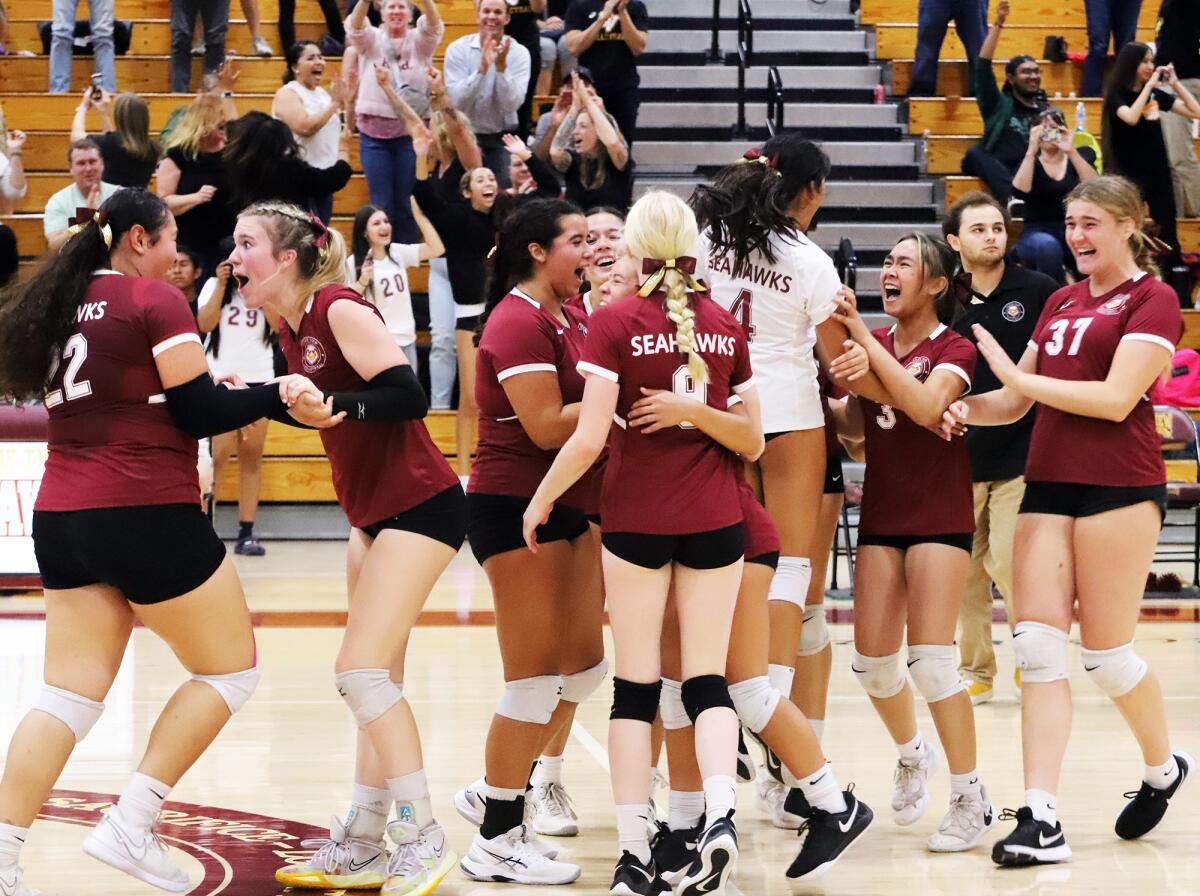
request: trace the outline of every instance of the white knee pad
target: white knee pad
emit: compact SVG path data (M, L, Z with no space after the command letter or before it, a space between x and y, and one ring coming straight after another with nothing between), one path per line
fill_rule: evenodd
M1118 647L1106 650L1096 650L1082 649L1082 656L1084 669L1105 694L1112 698L1120 697L1136 687L1145 675L1148 669L1146 662L1136 654L1133 641Z
M852 669L865 691L872 697L882 699L894 696L902 690L906 680L904 672L900 669L899 653L878 657L868 657L855 650L852 661Z
M44 685L32 708L52 716L62 722L74 733L77 743L84 739L102 715L105 705L75 693L49 685Z
M236 714L254 693L260 681L260 673L257 666L240 672L220 675L194 675L191 680L204 683L216 690L226 704L231 714Z
M760 676L729 685L729 693L739 717L752 733L758 734L768 725L777 708L781 698L780 691L772 685L768 676Z
M1033 621L1020 621L1013 629L1013 648L1021 674L1022 683L1047 683L1067 679L1067 654L1068 634L1054 627Z
M797 656L811 656L820 653L830 642L830 636L827 628L825 607L823 603L805 607L800 642L797 652Z
M564 687L564 678L560 675L547 675L506 682L504 692L498 703L496 711L499 715L518 721L544 725L549 721L563 693Z
M336 688L350 709L359 727L364 727L382 716L403 698L402 686L393 681L389 670L381 668L366 668L345 671L334 676Z
M787 601L804 609L812 574L811 560L805 557L781 556L769 587L768 599Z
M665 730L681 730L692 725L682 700L682 685L680 681L663 678L660 699L660 713Z
M965 688L958 670L958 653L954 645L934 645L921 644L908 646L908 671L918 689L929 704L949 698Z
M595 691L605 678L609 665L607 659L603 659L594 666L579 672L563 676L561 699L573 703L580 704L587 700Z

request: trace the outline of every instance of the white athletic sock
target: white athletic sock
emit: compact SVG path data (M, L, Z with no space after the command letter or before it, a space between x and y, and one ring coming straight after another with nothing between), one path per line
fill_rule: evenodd
M768 664L768 678L771 685L776 688L784 699L789 699L791 691L795 670L793 666L778 664Z
M703 783L704 791L706 820L710 823L718 818L723 817L734 810L736 805L736 786L734 777L727 775L714 775L704 779Z
M961 774L950 773L951 789L951 794L964 794L978 800L982 796L980 780L976 768L967 773Z
M1025 802L1030 808L1034 818L1053 826L1057 824L1056 805L1056 796L1049 792L1034 788L1025 790Z
M398 820L416 825L420 829L424 829L433 819L429 789L426 774L422 768L412 773L400 777L387 779L387 785L396 807L396 816Z
M392 802L391 790L355 783L352 791L351 808L346 820L347 832L354 838L375 842L383 839Z
M825 727L825 720L809 718L808 721L816 736L819 742L822 740Z
M648 863L651 855L648 839L648 831L647 804L616 805L619 844L621 850L630 852L643 864Z
M831 766L827 762L822 768L800 778L798 782L798 786L811 806L836 814L846 811L847 807L842 791Z
M914 737L908 742L896 745L901 759L908 762L916 762L921 760L925 755L925 743L919 729Z
M130 782L119 798L118 805L123 820L136 829L146 831L151 828L172 788L165 784L139 772L135 772Z
M485 800L509 801L510 802L524 796L526 792L525 788L502 788L483 783L478 789Z
M20 851L29 833L29 829L9 824L0 823L0 868L10 868L18 864Z
M543 755L539 757L531 779L531 784L562 784L563 755L549 756Z
M672 789L669 793L668 816L668 828L673 831L693 829L698 825L705 809L705 795L703 791L679 791Z
M1180 769L1173 753L1165 764L1157 766L1146 765L1144 780L1155 789L1167 789L1173 784L1180 774Z

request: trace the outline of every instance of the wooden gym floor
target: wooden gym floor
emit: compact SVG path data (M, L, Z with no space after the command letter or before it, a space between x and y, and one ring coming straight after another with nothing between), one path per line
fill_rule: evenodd
M204 896L277 896L272 871L346 807L353 767L353 726L329 679L340 633L332 624L345 608L341 544L334 542L275 542L265 558L237 558L250 604L263 624L257 636L263 685L173 794L163 832ZM833 625L834 669L825 745L839 776L876 810L876 824L829 874L798 892L865 895L870 894L1192 894L1200 892L1200 790L1184 790L1159 829L1141 842L1123 843L1111 831L1125 791L1137 788L1142 771L1138 750L1117 714L1083 673L1073 644L1071 674L1076 696L1074 727L1060 795L1060 816L1076 858L1068 865L998 871L987 858L990 842L965 855L933 855L923 848L949 797L945 773L934 779L931 809L911 830L893 826L888 806L895 752L849 669L849 625ZM473 833L451 808L452 793L482 773L482 742L502 681L486 579L465 551L440 581L410 648L406 691L421 725L426 762L438 815L460 855ZM131 773L158 711L185 674L163 643L139 628L99 724L77 751L22 856L28 882L50 896L133 896L156 891L86 857L78 850L89 826ZM615 847L615 826L607 775L607 687L581 709L567 753L565 780L580 815L581 836L558 842L585 870L575 886L547 890L589 896L607 893ZM1143 622L1138 649L1163 681L1175 745L1200 756L1200 622ZM1019 712L1011 680L1012 656L1005 625L995 626L1001 670L994 701L976 709L981 773L997 809L1021 804ZM0 599L0 739L4 744L41 683L42 622L37 598ZM738 787L742 857L731 893L771 896L790 892L783 873L799 845L794 834L773 829L754 806L752 785ZM448 896L484 896L516 889L468 881L455 871L437 891ZM922 731L935 735L926 710L921 705Z

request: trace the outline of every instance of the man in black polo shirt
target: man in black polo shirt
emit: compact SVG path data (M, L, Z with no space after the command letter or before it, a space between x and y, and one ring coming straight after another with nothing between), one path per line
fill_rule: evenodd
M974 705L992 699L996 664L992 641L992 582L1004 598L1010 629L1014 623L1012 604L1012 566L1013 538L1018 510L1024 491L1023 473L1035 414L1032 410L1024 418L1006 426L968 428L967 442L972 468L976 527L971 565L960 614L960 669ZM960 255L961 270L954 283L957 302L953 329L974 341L971 325L979 323L996 338L1011 358L1018 361L1025 351L1047 298L1059 287L1049 276L1005 262L1009 220L1006 212L993 196L975 191L963 197L950 210L942 229L951 247ZM972 388L974 395L1002 387L982 356L977 361Z
M642 0L573 0L565 17L566 40L568 48L582 66L586 66L592 74L596 91L603 100L605 109L615 120L628 146L633 145L640 101L639 94L640 78L635 61L645 50L648 37L648 12Z

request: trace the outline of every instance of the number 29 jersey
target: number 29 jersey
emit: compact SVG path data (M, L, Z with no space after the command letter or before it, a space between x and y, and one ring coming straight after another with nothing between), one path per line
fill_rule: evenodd
M776 261L772 264L756 251L742 267L735 267L732 253L713 252L707 231L700 237L701 275L707 280L713 299L740 321L749 343L750 356L762 402L764 433L775 433L818 428L824 423L814 352L816 338L815 327L825 322L835 309L836 296L841 284L830 257L801 233L789 238L775 233L769 238Z
M675 324L668 319L662 292L645 298L636 295L597 309L589 319L589 332L578 367L582 374L603 377L619 384L620 389L601 496L602 527L605 531L674 535L708 531L732 525L743 520L736 473L741 459L694 426L681 425L647 433L626 423L631 406L644 396L642 389L674 391L722 411L742 400L736 395L754 384L748 348L739 323L705 294L691 294L696 344L708 367L707 381L695 383L675 342Z

